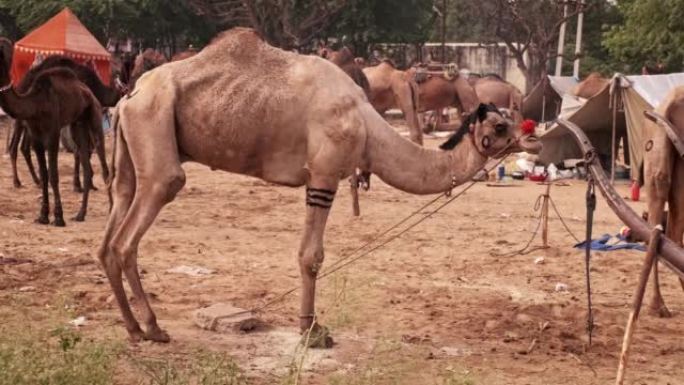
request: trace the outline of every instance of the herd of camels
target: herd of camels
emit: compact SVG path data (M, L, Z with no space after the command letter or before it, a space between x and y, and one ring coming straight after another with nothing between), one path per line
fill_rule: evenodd
M341 180L357 173L374 174L390 186L414 194L443 193L471 179L490 158L517 152L539 153L542 144L534 133L521 129L523 94L514 86L493 75L470 80L459 73L420 68L401 71L388 61L368 67L347 49L336 51L323 47L317 55L300 55L270 46L250 28L236 28L221 34L202 50L186 52L168 62L163 56L149 49L138 56L124 86L105 87L91 69L63 57L53 57L34 67L20 83L13 87L9 74L13 43L0 39L0 107L16 121L10 148L15 187L21 186L16 173L16 155L21 149L31 169L30 150L37 156L39 175L33 177L43 191L38 223L49 223L48 182L54 193L54 225L65 226L60 198L57 159L60 141L71 142L75 160L74 188L83 192L82 203L75 220L85 220L89 190L93 189L92 151L98 155L110 195L110 212L98 256L107 275L131 340L167 341L169 336L159 325L142 286L137 266L138 244L163 207L174 199L185 183L184 162L194 161L215 169L257 177L275 184L294 187L305 186L306 220L299 252L302 286L300 328L311 331L311 345L330 346L327 329L313 321L316 280L324 259L323 239L327 218ZM684 231L684 196L674 192L684 190L684 160L678 156L666 135L655 124L645 121L645 173L651 224L662 222L665 202L669 207L667 236L681 244ZM462 113L459 128L437 151L422 147L422 124L418 113L454 106ZM684 88L679 88L657 109L684 133ZM103 106L117 106L112 121L114 141L111 170L106 162L101 110ZM381 114L391 108L401 108L409 127L411 141L402 138ZM124 275L142 310L143 329L131 309L123 284ZM656 284L653 305L664 317L668 313ZM77 174L83 168L83 186Z

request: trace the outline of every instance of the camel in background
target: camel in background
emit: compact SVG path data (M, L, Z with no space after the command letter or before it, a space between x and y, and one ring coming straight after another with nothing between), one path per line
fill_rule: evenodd
M144 51L137 55L134 61L132 69L130 71L129 80L127 86L129 92L133 90L138 79L146 72L169 62L173 62L183 60L191 57L197 54L199 52L192 46L187 50L173 55L170 61L159 51L149 48L145 49Z
M589 75L572 89L572 94L576 96L584 99L588 99L598 94L610 83L610 79L604 78L599 72L594 72Z
M673 241L682 246L684 231L684 160L678 153L663 129L646 118L643 132L644 154L644 180L647 191L648 207L648 220L650 225L654 226L663 223L665 206L666 202L669 210L665 235ZM684 86L672 90L661 104L654 110L672 123L680 138L684 138ZM662 317L670 317L671 314L664 302L659 288L658 263L653 266L653 295L651 303L651 310ZM684 290L684 281L680 281Z
M82 166L84 170L84 186L81 207L74 220L84 221L87 209L88 197L92 184L92 171L89 160L90 139L94 138L99 151L104 152L104 140L101 125L101 106L88 87L69 69L61 67L44 70L37 74L26 93L20 94L12 85L9 72L12 58L12 42L3 38L0 42L0 85L0 105L7 114L14 118L26 121L34 150L38 160L42 191L42 199L40 213L37 222L43 224L49 224L48 181L53 189L55 226L65 226L59 188L58 164L59 142L61 128L70 124L70 130L80 152ZM49 168L44 156L47 149L49 160ZM106 163L103 164L103 174L107 174Z
M59 55L46 57L47 58L25 75L17 87L19 93L26 93L37 75L47 69L61 67L67 68L73 71L82 83L88 86L92 93L103 107L114 107L124 92L124 90L117 87L109 87L103 84L93 69L85 65L79 64L67 57ZM13 175L13 183L16 188L22 187L18 176L16 163L19 147L25 159L34 182L39 186L40 182L36 176L30 156L30 142L25 134L26 128L26 123L20 120L16 120L9 147L10 159ZM63 145L74 153L74 174L73 181L74 191L82 193L82 188L79 175L80 163L79 152L75 150L75 145L68 130L63 130L61 136ZM104 164L105 153L97 151L101 165Z
M412 78L404 71L399 70L388 59L377 65L364 68L363 71L369 82L370 88L369 100L372 105L380 114L384 114L388 110L394 108L400 108L409 127L410 139L414 142L422 146L422 131L418 116L419 102L419 90L418 86Z
M196 56L152 70L140 78L134 94L120 102L114 120L116 136L112 184L112 207L98 256L106 272L131 339L167 342L170 337L159 326L141 283L137 261L139 243L163 207L174 199L187 180L181 163L191 160L224 171L256 177L275 184L294 187L306 186L306 218L299 254L303 291L299 318L302 331L311 331L307 340L311 345L329 347L332 343L326 328L315 323L314 301L317 275L321 270L324 258L323 240L327 219L340 181L358 168L370 171L395 188L414 194L443 193L468 180L485 165L489 157L520 151L539 153L542 145L533 134L525 133L491 106L481 105L441 150L428 150L404 139L378 114L359 87L345 73L332 63L319 57L288 52L268 45L252 29L236 28L222 34ZM142 329L132 312L123 284L122 272L141 308L146 330Z
M418 85L419 91L419 112L436 111L440 111L446 108L453 107L457 108L463 117L471 113L479 103L476 93L468 83L465 77L460 74L457 70L452 72L447 72L442 69L435 71L430 68L417 67L413 67L407 71L409 77L415 80Z
M474 89L480 103L491 103L502 109L507 109L513 114L516 120L522 120L523 101L524 97L522 92L517 87L495 74L490 74L483 76L471 75L468 80Z

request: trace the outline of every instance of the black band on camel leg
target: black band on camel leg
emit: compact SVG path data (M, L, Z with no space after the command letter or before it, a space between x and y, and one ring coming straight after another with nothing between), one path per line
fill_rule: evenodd
M331 207L333 202L336 191L327 190L323 189L319 189L311 188L307 187L306 194L306 204L310 206L318 207L327 209Z

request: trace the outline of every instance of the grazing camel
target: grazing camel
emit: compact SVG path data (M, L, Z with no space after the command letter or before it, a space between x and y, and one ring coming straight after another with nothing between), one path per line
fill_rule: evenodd
M665 203L667 203L669 212L665 234L673 241L682 246L684 231L684 160L678 154L663 128L646 119L644 133L644 180L647 191L648 203L648 223L654 226L663 223ZM677 131L680 138L684 137L684 87L674 88L656 110L660 114L670 121ZM671 315L663 300L659 287L658 266L654 263L653 272L653 294L651 304L652 311L662 317L670 317ZM684 290L684 281L680 282Z
M101 106L87 86L80 82L77 76L70 69L58 67L40 71L26 93L21 94L12 86L9 73L12 42L3 38L0 42L0 85L0 106L13 118L26 121L33 148L38 160L42 191L42 200L40 212L37 222L43 224L49 224L48 181L52 187L54 198L54 226L65 226L59 190L58 161L59 140L61 127L71 125L71 132L80 152L82 165L84 169L84 186L81 207L74 220L83 222L86 214L89 191L92 184L92 170L87 157L91 138L95 138L100 151L104 152L104 143L101 126ZM48 150L49 168L45 158L45 150ZM106 162L102 170L107 179Z
M609 79L604 78L600 73L594 72L587 76L584 80L575 86L572 91L572 94L576 96L581 98L588 99L600 93L609 83Z
M18 93L25 93L33 82L35 77L44 70L51 68L64 67L73 71L82 83L88 86L93 94L103 107L114 107L125 91L116 87L108 87L102 83L99 77L92 68L78 63L67 57L59 55L55 55L47 58L24 76L17 88ZM35 183L39 184L34 172L32 163L30 159L30 143L24 135L27 126L20 120L16 120L10 146L10 160L12 167L14 185L17 189L22 186L18 177L16 165L19 146L25 159ZM73 184L75 192L82 192L79 174L80 164L79 152L74 150L70 135L68 135L68 130L62 130L62 142L74 153L74 171ZM98 155L101 165L104 164L105 153L98 151Z
M216 169L260 178L271 183L294 187L306 186L306 218L299 256L303 290L299 327L313 332L312 343L327 346L331 342L324 327L313 323L316 280L324 259L323 240L326 222L340 181L358 168L371 171L393 187L415 194L442 193L468 180L483 167L488 157L523 150L538 153L542 144L531 134L524 134L493 107L482 105L468 122L445 146L445 151L425 149L401 137L374 109L358 86L334 64L319 57L292 53L270 46L251 29L235 28L222 34L196 56L152 70L139 79L135 93L120 102L114 119L116 138L111 188L112 207L98 256L106 272L131 340L169 341L169 335L159 327L140 280L137 262L139 242L163 207L174 199L187 181L181 163L191 160ZM123 286L122 272L126 277L134 296L140 303L146 330L142 330L132 312Z
M369 100L373 107L381 114L392 108L399 108L403 113L409 127L410 137L413 142L422 145L422 131L418 116L419 100L419 91L418 86L412 78L404 71L398 70L391 62L386 60L375 66L363 68L363 71L367 78L370 85L370 89Z

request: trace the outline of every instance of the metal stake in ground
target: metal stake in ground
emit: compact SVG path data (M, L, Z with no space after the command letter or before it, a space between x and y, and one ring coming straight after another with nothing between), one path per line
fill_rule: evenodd
M653 229L648 245L647 251L639 278L638 285L634 296L632 308L628 320L623 341L616 381L616 385L621 385L623 384L632 337L636 326L650 272L654 263L657 263L657 255L663 228L659 225Z
M592 227L593 227L593 216L596 206L596 200L593 177L589 176L586 196L587 218L585 252L585 265L586 285L588 306L587 321L587 327L589 346L591 346L592 342L593 326L594 328L592 305L590 270Z

